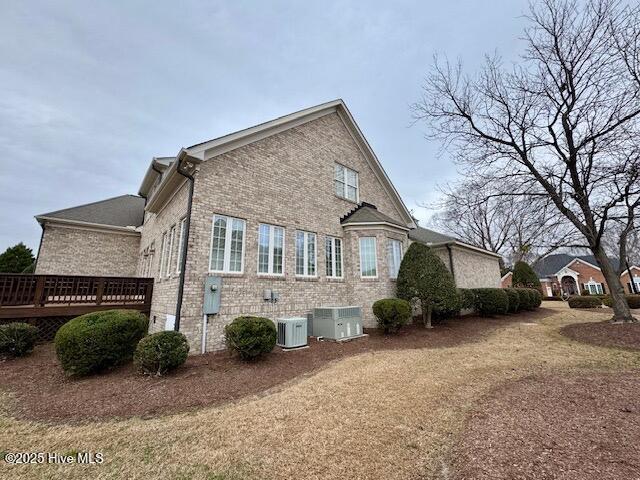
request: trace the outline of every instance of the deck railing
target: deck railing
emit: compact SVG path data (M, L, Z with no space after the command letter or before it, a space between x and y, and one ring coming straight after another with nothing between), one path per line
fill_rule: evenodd
M45 307L49 305L150 305L153 291L153 278L117 277L104 277L64 275L0 274L0 308L5 307L31 306L35 308Z

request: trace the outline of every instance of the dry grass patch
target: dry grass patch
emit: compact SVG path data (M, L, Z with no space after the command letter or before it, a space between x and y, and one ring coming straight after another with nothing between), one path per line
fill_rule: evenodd
M56 466L46 465L5 467L12 478L125 478L214 478L399 479L444 477L448 469L448 455L471 407L492 388L507 381L535 373L561 369L632 368L640 364L639 356L631 352L617 351L569 342L557 333L558 326L583 320L598 320L600 313L562 311L535 325L512 322L479 342L446 348L370 352L338 361L325 369L266 396L248 398L235 404L147 420L137 419L80 425L49 425L10 418L5 414L0 418L0 444L12 451L102 451L107 461L99 466Z

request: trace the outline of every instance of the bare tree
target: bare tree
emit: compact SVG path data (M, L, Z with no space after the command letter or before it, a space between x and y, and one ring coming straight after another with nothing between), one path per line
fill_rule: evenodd
M495 186L467 179L461 183L442 188L442 199L434 206L439 210L431 217L431 222L437 228L471 244L499 254L510 264L522 260L531 264L559 248L571 246L576 242L575 230L563 216L558 214L556 208L547 198L539 197L532 198L494 195L497 190Z
M565 0L543 0L531 6L528 18L531 24L525 31L526 49L519 64L507 69L498 58L488 58L484 67L476 77L465 76L461 66L435 60L432 72L425 81L422 99L414 105L414 115L428 124L430 138L438 138L457 155L457 160L467 167L469 175L498 182L500 195L548 198L582 236L585 244L594 255L610 288L615 322L635 321L625 301L623 287L603 245L603 236L612 222L633 221L640 199L640 69L638 31L640 20L640 7L629 7L616 0L592 0L585 2Z

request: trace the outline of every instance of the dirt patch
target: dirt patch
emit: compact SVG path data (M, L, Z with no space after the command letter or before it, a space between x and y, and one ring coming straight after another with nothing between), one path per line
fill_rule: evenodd
M475 409L453 455L457 479L535 479L598 480L637 479L640 474L640 400L640 376L638 370L633 372L564 376L559 375L522 379L498 388Z
M640 323L626 324L614 324L607 322L599 322L595 323L582 323L567 325L560 330L562 334L574 340L599 346L623 348L627 349L640 350Z
M385 336L374 330L369 332L369 337L343 343L310 341L310 348L286 352L277 348L262 361L251 363L240 361L227 352L190 356L185 365L172 374L159 378L142 376L130 365L103 374L81 379L68 379L58 364L52 344L39 345L29 357L0 363L0 377L2 388L13 394L12 415L21 418L55 421L78 421L114 417L148 416L177 412L208 405L216 405L266 391L304 374L317 370L335 359L378 350L449 347L486 338L497 328L513 322L529 322L549 316L553 311L542 309L516 316L492 319L469 317L447 321L431 330L416 326L405 327L399 334Z

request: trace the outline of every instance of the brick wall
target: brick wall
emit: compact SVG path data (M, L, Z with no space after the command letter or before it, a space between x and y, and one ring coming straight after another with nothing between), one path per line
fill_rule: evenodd
M365 307L365 324L372 327L373 321L370 306L374 300L391 295L395 289L393 281L388 278L386 267L386 235L406 240L406 233L379 230L367 232L353 230L345 231L340 224L340 218L356 207L355 203L337 197L334 193L334 166L336 161L359 172L360 200L375 204L380 211L400 221L401 216L337 114L329 114L313 121L202 162L196 175L187 271L181 329L189 338L193 348L200 348L202 325L203 282L208 270L211 242L212 214L220 214L240 218L246 221L244 264L244 274L223 274L220 314L208 318L207 351L224 347L223 327L238 315L262 315L270 317L304 315L314 307L325 305L360 305ZM257 275L257 243L259 222L285 227L285 274L281 279ZM298 228L317 234L317 279L298 278L295 274L295 232ZM366 233L377 237L379 277L374 280L361 281L358 272L357 237ZM324 242L327 235L343 238L345 279L341 280L328 279L325 274ZM271 289L279 293L281 300L274 306L262 300L263 289Z
M47 223L42 238L36 270L37 274L83 275L110 276L135 276L140 242L140 234L134 232L130 233L123 233L104 230L64 226Z

